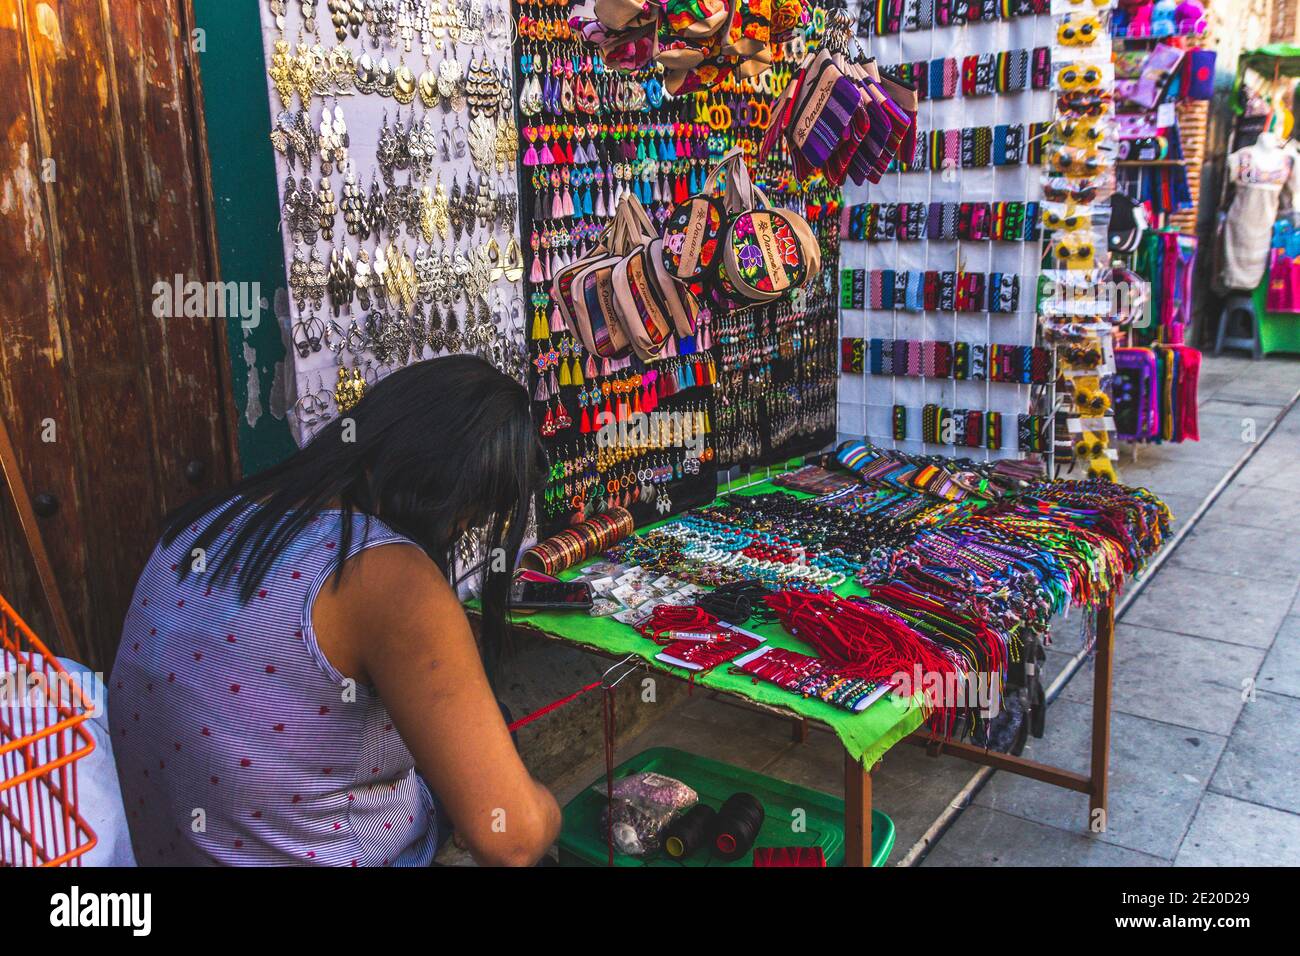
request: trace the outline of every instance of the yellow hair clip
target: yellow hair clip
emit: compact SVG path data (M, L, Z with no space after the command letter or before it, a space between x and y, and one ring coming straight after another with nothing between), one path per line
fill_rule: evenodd
M1094 15L1087 15L1079 16L1071 15L1058 25L1057 34L1058 42L1065 46L1087 46L1095 42L1102 33L1102 25L1100 19Z
M1072 62L1062 67L1058 74L1058 82L1062 90L1078 90L1087 91L1094 90L1100 87L1103 77L1103 72L1099 65L1076 62Z

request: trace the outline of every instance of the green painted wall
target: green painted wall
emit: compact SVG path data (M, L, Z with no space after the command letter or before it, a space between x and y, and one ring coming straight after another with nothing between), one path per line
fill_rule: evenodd
M222 281L259 282L265 304L257 328L243 329L238 317L231 319L228 334L240 457L244 474L255 473L283 459L296 448L286 421L271 415L270 398L277 363L284 361L285 352L274 313L275 293L285 285L285 265L279 225L279 202L273 149L269 140L270 120L258 0L193 0L197 28L202 29L205 48L199 54Z

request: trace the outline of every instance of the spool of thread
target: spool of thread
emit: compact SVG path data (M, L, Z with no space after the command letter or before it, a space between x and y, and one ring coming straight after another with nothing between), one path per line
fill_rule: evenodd
M726 862L734 861L749 853L757 839L765 816L763 805L755 796L745 792L739 792L729 797L717 814L714 832L714 853Z
M685 859L701 849L709 846L715 827L717 812L710 806L699 803L673 821L666 830L663 845L666 854L675 859Z
M581 563L613 546L634 532L634 518L626 509L615 507L576 524L528 549L521 560L521 567L553 575Z

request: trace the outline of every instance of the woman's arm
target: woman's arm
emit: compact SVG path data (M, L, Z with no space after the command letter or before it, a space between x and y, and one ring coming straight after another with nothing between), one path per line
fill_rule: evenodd
M344 673L375 686L420 771L437 794L475 860L484 865L532 865L558 837L561 813L551 792L531 778L517 752L487 680L467 618L447 581L429 558L413 545L390 545L368 549L348 561L339 588L323 587L313 610L313 623L323 652Z

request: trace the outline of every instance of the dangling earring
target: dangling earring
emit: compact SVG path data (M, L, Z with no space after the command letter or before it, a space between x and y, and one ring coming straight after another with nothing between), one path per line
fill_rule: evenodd
M517 282L521 280L524 269L522 251L516 239L512 236L508 244L502 270L505 278L511 282Z

